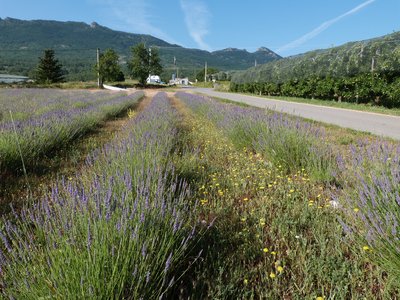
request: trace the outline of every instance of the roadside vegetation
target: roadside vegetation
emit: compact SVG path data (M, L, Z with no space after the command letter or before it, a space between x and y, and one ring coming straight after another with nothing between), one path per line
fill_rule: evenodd
M366 103L357 103L357 101L338 101L338 98L333 97L331 98L316 98L312 96L306 98L299 96L287 96L281 95L277 93L271 93L263 92L261 88L252 88L248 91L244 91L244 88L239 88L237 92L230 89L235 85L230 82L224 81L220 82L218 81L214 86L214 90L220 92L229 92L246 94L251 95L255 95L269 99L280 100L301 103L325 106L347 109L377 113L385 114L389 115L400 116L400 108L394 107L389 108L378 104L373 101ZM262 84L257 84L260 86Z
M328 128L293 117L182 92L174 94L158 93L144 110L131 113L130 120L113 140L88 155L83 166L72 176L58 180L44 197L31 200L22 210L5 216L1 222L0 239L1 295L7 298L39 299L44 298L146 299L392 299L399 298L399 274L397 233L400 177L399 162L400 146L396 143Z
M252 93L260 95L277 96L304 98L312 99L333 100L340 102L347 102L359 104L372 104L389 108L400 108L400 82L398 72L389 72L387 73L372 73L359 74L349 77L323 77L313 76L303 79L293 79L282 82L251 82L241 83L231 82L230 90L234 92L239 92Z
M399 107L400 103L399 89L400 63L399 32L395 32L384 37L345 44L341 46L307 52L299 55L285 58L233 74L231 90L265 95L322 99L359 103L369 103L389 107ZM379 59L376 57L379 52Z

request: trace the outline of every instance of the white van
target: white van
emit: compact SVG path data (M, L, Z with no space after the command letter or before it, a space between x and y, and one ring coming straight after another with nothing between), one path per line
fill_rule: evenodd
M156 84L160 84L161 82L160 76L156 75L151 75L147 78L146 82L149 84L151 83Z

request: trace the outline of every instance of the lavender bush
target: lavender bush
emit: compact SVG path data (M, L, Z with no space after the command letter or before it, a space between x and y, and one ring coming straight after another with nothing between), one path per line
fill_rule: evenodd
M4 117L0 124L0 174L6 171L13 171L20 168L22 160L28 165L34 165L36 160L42 155L49 153L54 149L63 147L71 141L92 130L102 122L121 113L136 103L144 94L139 92L132 95L100 93L77 93L76 95L68 93L55 92L55 98L41 98L52 96L40 90L37 93L33 92L30 99L25 98L23 89L22 94L10 95L9 102L2 108ZM0 98L0 102L5 102L4 98Z
M180 92L176 95L186 103L191 109L216 123L218 127L222 128L239 148L251 146L257 153L264 154L272 162L276 165L280 165L289 172L304 168L311 174L314 179L321 181L332 181L336 163L336 159L332 149L326 142L324 132L321 127L315 126L307 122L302 121L298 118L290 117L283 114L250 107L242 107L218 102L206 97Z
M191 248L195 232L190 225L191 214L187 200L190 190L186 184L177 180L167 158L173 151L176 128L176 114L169 105L165 94L157 94L150 106L128 124L123 133L111 143L87 159L90 172L78 175L75 180L61 180L53 189L50 195L30 208L24 209L21 216L15 215L16 223L4 219L0 236L4 250L1 254L1 290L4 297L19 299L63 298L68 299L149 299L162 298L180 274L175 271Z
M83 108L101 103L122 95L121 93L110 93L102 91L97 91L75 90L71 91L67 90L47 89L0 89L0 112L3 117L0 121L0 125L2 123L11 121L9 110L13 113L14 120L26 120L31 118L40 116L48 112L57 111L65 111L77 108Z
M341 221L346 231L357 243L358 250L372 253L377 262L395 278L394 283L399 284L397 279L400 275L400 260L398 259L400 251L399 235L400 213L400 145L386 142L372 143L365 141L353 146L351 150L349 162L347 164L348 168L343 167L341 171L352 175L352 179L345 188L343 207L346 217Z

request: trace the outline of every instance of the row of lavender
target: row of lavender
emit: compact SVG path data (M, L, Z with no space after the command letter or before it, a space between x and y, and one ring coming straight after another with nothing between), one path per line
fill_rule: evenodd
M340 160L348 163L340 164L341 173L350 174L351 180L344 182L344 194L338 198L339 203L343 205L346 217L340 220L351 242L356 241L360 248L371 253L376 261L392 276L395 285L399 287L400 267L400 153L400 143L384 141L377 143L371 143L367 141L361 141L357 144L352 146L348 160Z
M296 118L290 118L278 113L266 112L259 109L225 104L218 102L206 97L185 93L177 93L177 96L196 112L212 120L230 136L240 146L252 146L254 150L265 155L273 163L286 166L289 171L303 168L318 180L328 180L342 187L339 194L335 192L332 203L335 207L341 207L339 221L344 227L348 241L355 244L357 249L373 253L377 263L381 265L397 279L400 275L400 241L400 143L382 141L378 142L360 141L350 146L350 152L345 154L333 151L328 142L324 139L325 135L322 130Z
M176 95L181 99L193 110L211 120L229 136L236 146L241 147L251 147L260 154L264 154L272 162L276 165L280 165L289 172L292 170L298 170L305 168L314 179L327 182L334 180L336 159L332 149L327 143L324 130L318 126L314 126L309 123L303 121L299 118L290 117L283 114L270 111L266 111L256 108L244 107L217 102L207 97L180 92Z
M63 180L56 185L47 199L43 199L32 207L23 210L21 216L15 215L16 222L3 220L1 238L4 250L1 255L1 290L4 297L19 299L44 299L48 298L77 299L161 299L179 276L177 269L183 270L181 263L191 248L194 237L194 229L190 226L191 213L188 206L189 187L184 183L177 180L169 158L173 154L176 141L178 116L168 102L166 94L157 94L147 108L131 121L115 140L87 158L88 171L84 174L78 174L74 180Z
M39 116L49 112L61 110L68 110L76 108L84 108L116 97L116 94L112 94L102 91L74 90L46 89L38 89L23 88L19 89L0 89L0 124L2 123L11 121L9 110L13 113L14 120L26 120L36 116Z
M124 93L116 94L101 92L77 92L73 93L60 91L26 90L18 91L12 90L12 92L4 92L0 93L1 111L3 119L0 123L0 172L18 170L22 165L22 160L27 165L34 165L36 160L45 154L50 152L54 149L63 147L71 141L88 132L109 118L117 115L131 107L144 95L140 92L130 95Z

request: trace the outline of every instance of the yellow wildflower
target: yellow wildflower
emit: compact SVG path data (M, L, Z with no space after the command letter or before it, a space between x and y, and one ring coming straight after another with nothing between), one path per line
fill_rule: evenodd
M277 269L277 270L279 273L283 272L283 267L282 266L278 266Z
M263 248L263 252L267 253L269 251L268 248L264 247L266 248Z
M272 272L269 274L270 279L271 277L273 280L276 276L276 274Z

